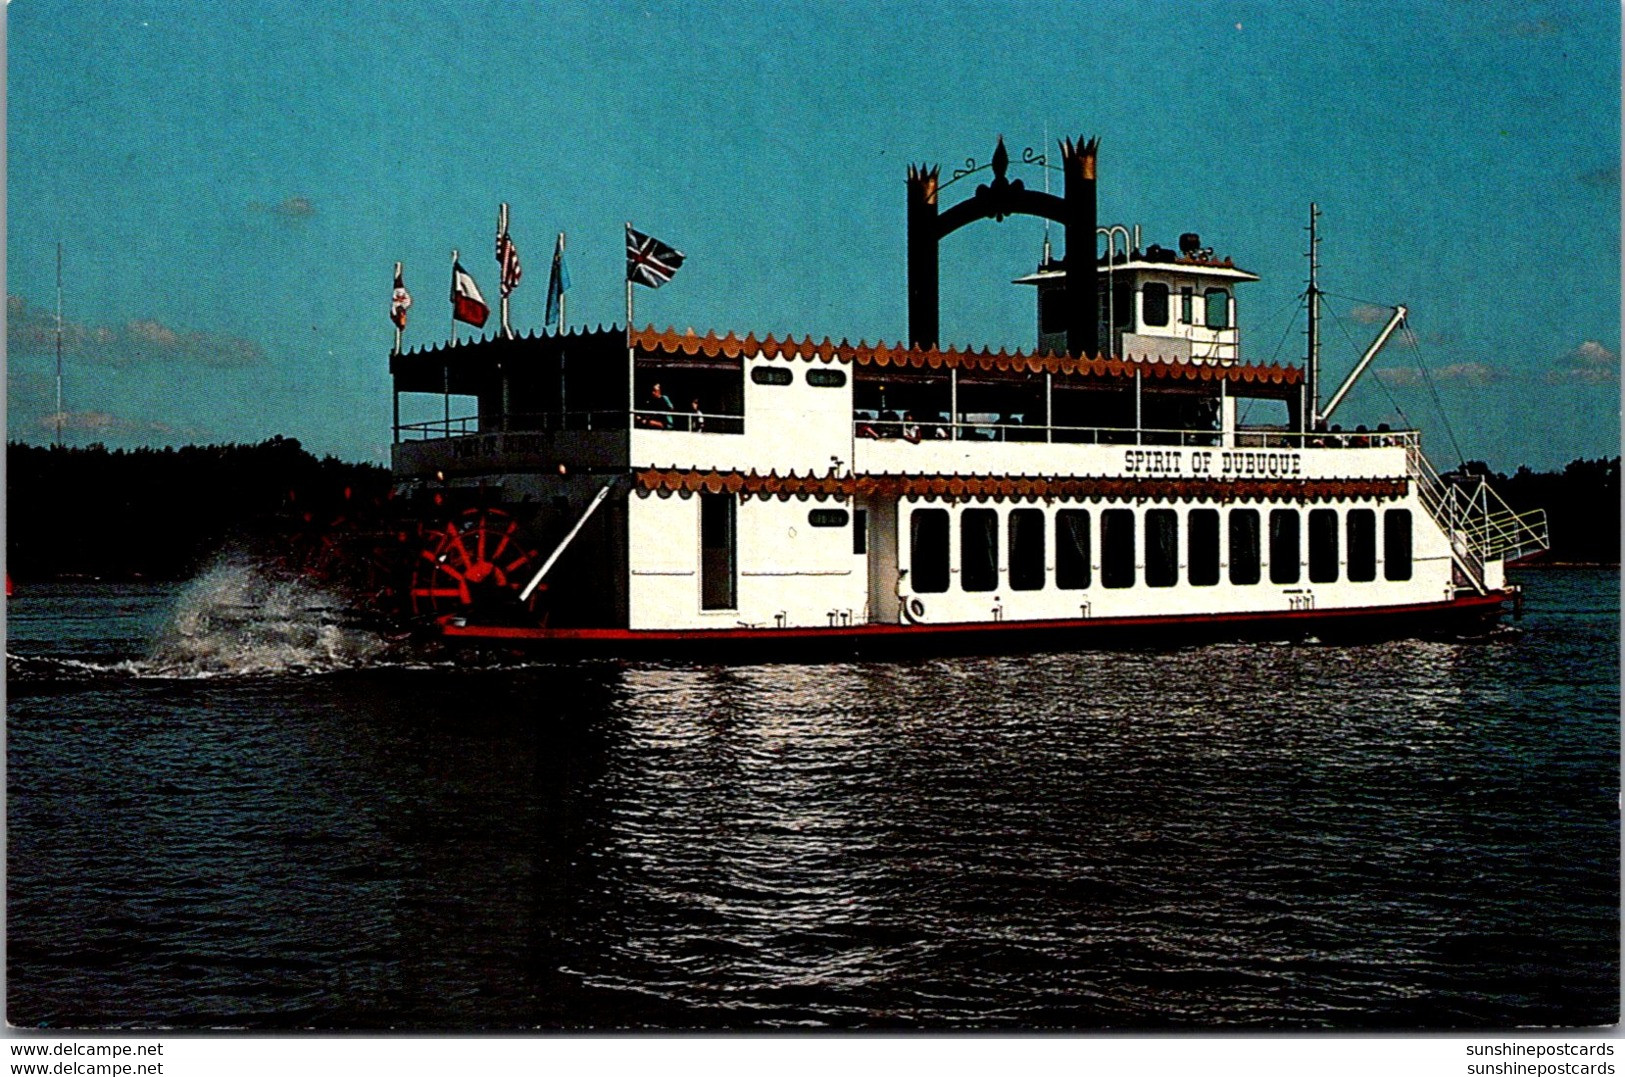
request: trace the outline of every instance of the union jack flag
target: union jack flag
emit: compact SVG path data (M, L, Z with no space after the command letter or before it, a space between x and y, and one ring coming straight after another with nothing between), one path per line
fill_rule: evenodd
M505 229L497 234L495 254L500 267L500 286L502 296L507 297L521 281L522 269L516 248Z
M635 231L629 224L626 228L627 248L627 279L650 288L657 288L670 281L685 260L685 255L659 240Z

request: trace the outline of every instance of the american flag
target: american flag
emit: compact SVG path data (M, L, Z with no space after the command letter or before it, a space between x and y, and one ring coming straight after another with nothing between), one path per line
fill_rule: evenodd
M656 289L671 280L677 270L683 265L685 255L655 238L639 233L628 225L626 229L627 245L627 280Z
M521 281L522 269L516 247L505 229L497 233L495 255L500 267L500 284L502 296L507 297Z

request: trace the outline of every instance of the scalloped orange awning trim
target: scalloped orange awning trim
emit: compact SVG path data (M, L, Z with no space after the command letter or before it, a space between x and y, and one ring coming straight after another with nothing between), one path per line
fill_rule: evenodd
M712 330L702 336L669 328L660 332L651 325L631 333L631 344L644 351L677 355L736 358L761 354L771 359L813 359L877 367L994 370L1006 372L1082 374L1103 377L1131 376L1137 371L1153 379L1202 381L1225 380L1236 382L1293 385L1302 382L1303 370L1295 366L1247 364L1224 366L1186 361L1159 362L1144 358L1077 358L1053 354L1038 355L1000 350L919 349L883 343L815 341L810 337L779 340L771 334L759 340L753 332L741 338L731 331L721 338Z
M1309 479L1305 480L1213 479L1140 479L1073 477L898 475L829 476L705 470L651 468L635 472L637 488L644 493L691 495L698 492L729 493L758 498L846 498L857 496L915 497L990 500L1125 500L1234 502L1279 500L1312 501L1403 498L1409 488L1407 479Z

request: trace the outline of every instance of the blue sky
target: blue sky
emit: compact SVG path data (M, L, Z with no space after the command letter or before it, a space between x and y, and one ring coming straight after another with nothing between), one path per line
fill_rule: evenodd
M383 463L390 437L388 290L397 259L414 296L408 346L446 339L451 248L495 302L494 218L505 200L527 273L512 302L516 328L540 325L553 235L569 232L571 322L619 322L624 310L622 221L682 248L689 260L672 285L638 295L639 323L896 341L905 335L904 178L907 163L985 161L1000 133L1014 151L1066 136L1101 136L1101 222L1140 223L1147 244L1191 232L1265 279L1240 291L1244 349L1252 359L1300 360L1303 227L1311 199L1322 206L1327 378L1338 378L1377 329L1375 304L1408 304L1418 345L1387 350L1337 418L1397 422L1396 407L1426 431L1436 463L1455 463L1430 383L1466 456L1542 468L1619 451L1620 251L1619 8L1611 2L1238 3L1042 2L850 4L391 3L195 5L16 0L8 7L7 436L44 442L51 436L55 243L64 242L69 438L126 445L296 436L314 450ZM944 342L1032 347L1032 291L1007 283L1036 264L1043 224L1018 217L959 231L943 245L942 328Z

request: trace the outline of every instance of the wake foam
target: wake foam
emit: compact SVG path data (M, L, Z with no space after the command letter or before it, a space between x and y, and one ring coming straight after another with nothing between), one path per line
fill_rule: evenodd
M354 626L344 600L301 579L279 576L247 560L226 559L189 584L179 596L169 625L162 630L146 658L133 664L136 675L158 677L256 676L324 672L357 668L372 663L388 650L391 642L377 633Z

